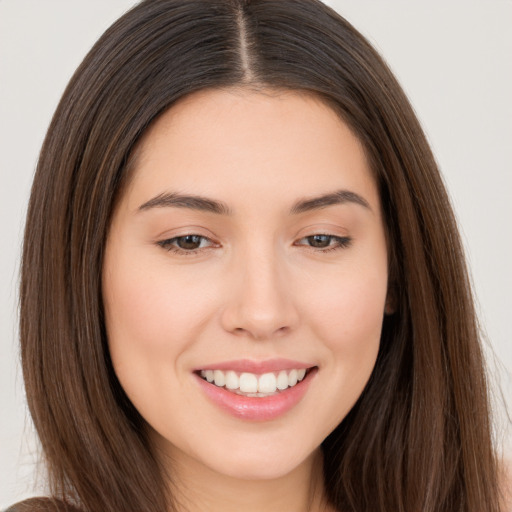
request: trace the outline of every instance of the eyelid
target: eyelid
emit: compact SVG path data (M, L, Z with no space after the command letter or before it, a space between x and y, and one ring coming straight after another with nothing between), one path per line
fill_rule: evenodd
M187 256L196 255L204 251L215 247L219 247L219 244L215 242L210 238L204 235L199 234L194 232L186 233L157 241L156 244L169 252ZM178 240L187 237L197 237L201 239L201 243L205 240L209 242L209 247L199 247L195 249L184 249L172 244Z
M321 232L317 232L300 238L293 244L299 246L307 246L306 244L302 244L298 243L304 240L318 236L323 236L327 237L336 242L335 244L320 248L309 245L308 247L314 251L323 253L343 249L350 247L353 239L349 236L345 236L335 235L328 233Z
M192 231L159 240L154 243L165 250L179 255L183 255L187 256L196 255L206 250L220 247L220 244L216 242L209 237ZM331 233L322 231L317 231L299 238L292 244L295 246L303 246L315 252L324 253L336 250L345 249L349 247L352 242L352 238L348 236L335 235ZM199 240L199 247L186 249L177 245L178 240L193 236ZM311 242L316 237L323 237L327 238L328 245L321 247L315 247ZM200 246L206 241L208 245L205 248Z
M162 240L155 243L169 252L184 256L194 256L208 250L220 246L204 235L199 235L195 233L187 233L189 234L180 235ZM296 246L304 246L317 253L324 253L349 248L352 242L352 237L333 235L326 233L315 233L298 239L294 244ZM192 237L197 237L201 239L200 244L205 240L209 242L209 247L199 247L195 249L185 249L172 244L181 238ZM301 244L302 241L314 238L316 236L323 236L329 238L329 246L323 247L315 247L311 245ZM332 241L336 242L333 244L330 243Z

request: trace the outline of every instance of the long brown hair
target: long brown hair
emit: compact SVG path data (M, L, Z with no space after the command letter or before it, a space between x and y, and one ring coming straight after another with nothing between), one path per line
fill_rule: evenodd
M21 291L21 340L23 369L28 402L48 467L52 495L89 512L150 512L174 509L165 476L152 451L143 419L126 397L115 376L107 348L101 293L101 275L105 240L115 202L130 175L130 158L137 142L153 121L179 99L199 89L238 86L309 91L329 104L353 130L364 144L380 191L390 243L390 293L395 311L385 317L378 360L369 382L353 410L323 443L325 488L330 501L341 512L498 512L497 465L492 446L486 380L470 286L455 220L434 159L411 106L386 64L371 46L348 22L317 0L145 0L119 19L98 41L73 76L54 115L41 152L29 206L23 252Z

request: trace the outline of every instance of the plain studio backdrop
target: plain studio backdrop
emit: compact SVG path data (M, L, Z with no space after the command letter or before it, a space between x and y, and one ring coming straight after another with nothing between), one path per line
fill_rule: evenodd
M492 378L500 383L501 393L495 388L498 434L502 448L509 458L512 454L511 432L504 433L503 401L511 407L512 339L510 291L512 287L512 2L508 0L414 2L390 0L331 0L328 4L335 8L368 38L384 56L406 91L424 127L445 178L459 221L474 282L481 322L486 334ZM0 272L0 509L20 499L43 492L42 482L35 487L37 443L26 407L17 344L17 314L19 259L26 206L39 149L53 112L69 78L95 41L112 22L136 2L129 0L0 0L0 231L1 235Z

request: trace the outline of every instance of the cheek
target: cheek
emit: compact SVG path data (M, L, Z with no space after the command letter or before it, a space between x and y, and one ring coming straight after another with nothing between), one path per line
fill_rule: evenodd
M158 266L152 265L126 265L121 261L118 266L108 273L104 281L104 292L107 322L109 329L109 339L113 341L119 338L132 339L144 349L163 349L169 346L170 338L186 340L183 334L191 332L207 312L209 293L202 280L191 280L185 273L175 272L171 273Z
M312 302L311 317L316 337L322 340L326 364L333 387L333 393L340 393L347 406L345 412L355 403L371 374L376 360L379 348L387 289L386 269L382 273L360 274L354 272L340 280L338 285L333 284L317 293Z
M176 376L176 368L182 355L197 337L199 331L211 313L210 291L206 289L202 280L192 280L185 278L185 273L175 272L171 274L160 265L150 264L138 264L135 256L129 262L123 255L130 253L133 257L133 251L124 251L120 256L109 261L115 261L116 265L109 265L107 260L103 287L106 317L107 335L110 353L115 371L121 383L131 398L135 399L135 395L143 392L144 385L159 381L167 381Z
M349 345L354 344L358 345L365 340L372 341L376 333L379 337L382 323L387 292L387 270L384 258L381 265L367 265L366 267L353 265L324 279L321 287L309 287L310 292L307 297L307 303L303 304L305 310L309 309L316 326L323 332L322 338L337 346L341 340L345 340Z

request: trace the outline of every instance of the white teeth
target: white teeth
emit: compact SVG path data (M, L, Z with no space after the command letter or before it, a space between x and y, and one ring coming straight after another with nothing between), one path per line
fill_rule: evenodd
M258 391L262 393L272 393L276 392L276 376L272 373L267 373L260 376L258 380Z
M237 375L234 371L226 371L225 385L227 389L234 390L239 388L239 378Z
M219 370L214 370L214 381L216 386L223 387L225 384L225 377L224 372L223 372Z
M203 378L219 387L224 387L229 390L248 396L267 396L294 386L299 382L303 380L306 374L306 369L302 368L301 369L283 370L276 372L271 372L260 375L246 372L240 374L231 370L226 371L218 370L203 370L199 373Z
M241 373L239 381L239 387L240 391L248 393L254 393L258 391L258 380L255 374L247 373Z
M288 386L288 376L286 372L287 371L282 371L278 374L277 381L277 389L282 390L286 389Z

